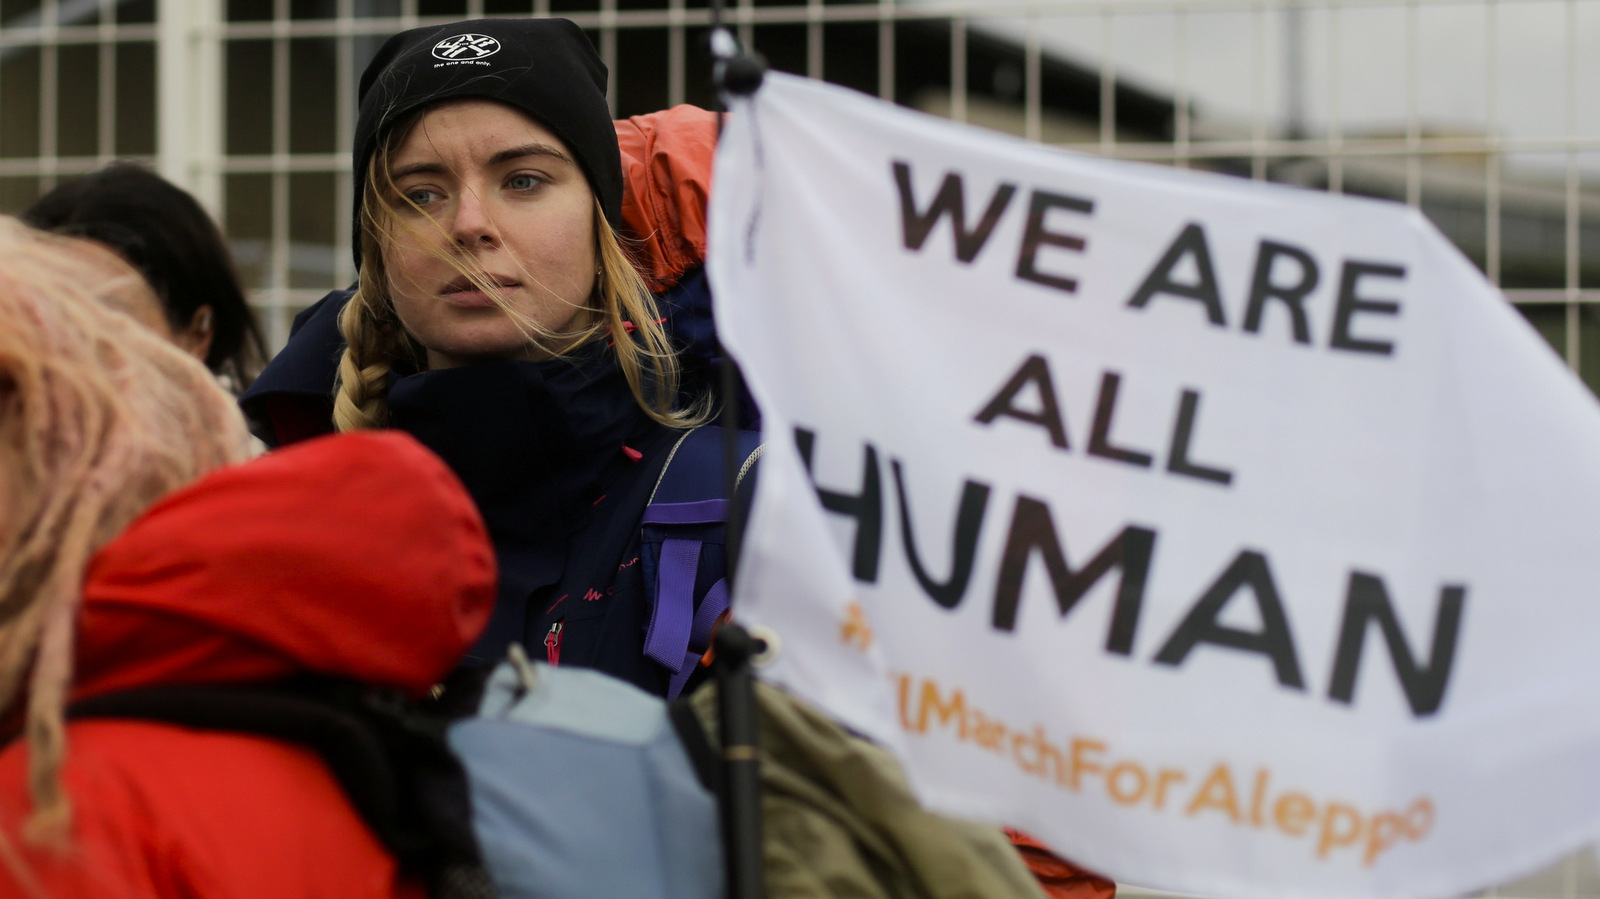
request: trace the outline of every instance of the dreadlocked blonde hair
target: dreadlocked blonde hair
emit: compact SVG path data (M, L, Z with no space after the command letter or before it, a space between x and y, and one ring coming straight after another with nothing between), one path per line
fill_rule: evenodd
M23 701L32 812L23 837L33 843L64 844L72 811L59 777L65 754L64 707L72 680L75 621L89 557L161 495L248 454L248 436L234 402L203 365L125 315L108 308L95 298L105 285L87 284L62 239L31 230L13 219L0 217L0 709L13 709ZM15 869L17 860L5 836L0 833L0 856Z
M671 427L689 427L706 421L710 402L704 399L687 410L676 406L680 377L679 359L666 332L658 306L596 198L594 202L595 236L599 269L593 293L566 330L555 334L507 304L478 261L470 256L440 255L494 301L533 344L550 357L561 357L601 337L612 340L621 370L638 405L654 420ZM339 326L347 346L340 360L334 403L334 423L339 431L386 426L388 419L388 376L392 362L419 363L426 350L405 330L394 309L382 256L383 246L392 244L397 228L416 228L412 218L398 215L403 204L419 214L422 228L443 229L399 190L391 175L391 158L426 112L425 108L400 120L380 143L368 168L361 198L360 268L357 290L340 314Z

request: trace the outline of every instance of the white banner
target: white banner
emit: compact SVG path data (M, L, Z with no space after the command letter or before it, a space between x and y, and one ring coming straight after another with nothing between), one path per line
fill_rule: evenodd
M1234 897L1451 896L1525 874L1594 839L1600 820L1600 407L1509 305L1417 212L1402 206L1073 155L908 112L842 89L775 74L731 115L717 159L710 256L721 330L761 403L768 446L740 571L738 615L779 635L783 650L767 674L895 749L931 805L1029 829L1069 857L1129 883Z

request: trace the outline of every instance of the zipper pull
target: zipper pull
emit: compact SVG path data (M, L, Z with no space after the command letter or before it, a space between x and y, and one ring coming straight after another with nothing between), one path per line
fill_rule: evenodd
M514 695L514 699L519 701L535 689L537 682L537 677L524 648L520 642L512 642L508 648L507 658L516 673L518 682Z
M544 644L547 651L547 661L550 666L555 667L559 666L563 624L561 620L557 620L552 625L544 640Z

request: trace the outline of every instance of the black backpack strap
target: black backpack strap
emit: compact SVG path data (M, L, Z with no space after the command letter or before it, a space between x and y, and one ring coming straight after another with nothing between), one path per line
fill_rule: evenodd
M70 704L66 713L68 720L119 718L278 739L310 749L322 759L361 818L406 871L426 877L434 897L493 897L493 888L484 872L471 824L470 800L464 770L445 740L446 719L421 711L414 702L396 693L336 680L310 679L271 687L202 685L153 687L94 696Z
M293 693L262 689L186 686L141 689L92 697L72 704L67 711L67 718L127 718L201 729L250 734L287 741L316 751L339 782L353 806L386 846L397 851L411 841L399 830L398 776L376 733L366 723L348 713Z

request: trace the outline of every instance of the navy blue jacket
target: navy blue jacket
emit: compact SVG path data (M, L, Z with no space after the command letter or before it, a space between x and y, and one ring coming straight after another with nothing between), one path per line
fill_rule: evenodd
M500 575L498 602L488 628L468 656L469 661L490 665L502 658L509 642L520 641L536 659L545 655L546 637L558 642L560 662L601 669L656 693L665 692L666 670L641 655L649 610L639 571L639 521L662 465L679 433L657 423L640 411L610 351L598 346L577 358L536 362L493 362L400 377L388 393L393 426L416 437L451 465L477 503L495 545Z
M547 642L558 643L560 663L599 669L661 696L671 673L642 654L650 607L639 563L640 519L673 444L682 433L654 422L638 407L610 349L596 344L570 358L540 362L500 361L430 372L393 371L389 399L393 426L411 433L445 460L466 485L484 517L497 552L500 576L497 606L486 632L467 656L468 663L491 664L502 658L509 643L520 640L534 659L548 659ZM241 399L257 433L271 445L331 430L331 398L341 343L336 316L351 294L338 290L298 316L290 341ZM717 365L704 274L695 273L662 299L677 333L687 338L686 381L702 389ZM705 568L708 573L726 568L720 556Z

